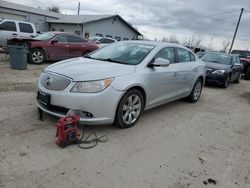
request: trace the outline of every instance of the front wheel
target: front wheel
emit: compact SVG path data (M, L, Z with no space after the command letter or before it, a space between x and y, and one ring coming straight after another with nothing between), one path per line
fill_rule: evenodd
M229 74L226 78L226 79L223 85L221 86L226 89L228 86L230 82L230 76Z
M195 84L191 93L189 97L188 98L189 102L194 103L198 101L201 95L203 84L203 82L201 78L199 78L195 83Z
M133 126L139 119L144 109L144 100L143 96L140 91L136 90L138 89L133 89L128 91L127 91L121 99L119 103L117 108L115 120L114 125L120 128L129 128Z

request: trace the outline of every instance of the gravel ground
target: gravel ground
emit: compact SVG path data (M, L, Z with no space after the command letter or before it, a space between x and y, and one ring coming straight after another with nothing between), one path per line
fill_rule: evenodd
M145 113L135 127L124 130L115 128L111 126L87 126L87 131L95 131L99 136L105 134L110 138L106 143L99 143L97 147L89 150L82 150L75 146L70 146L64 149L59 148L54 144L56 119L46 115L43 122L38 120L34 90L36 80L42 69L48 65L28 65L28 70L23 71L11 70L3 54L0 55L0 187L55 187L135 187L194 188L212 187L227 188L250 188L250 182L250 96L250 82L242 80L240 84L231 84L227 90L214 87L205 87L198 103L191 104L181 100L156 108ZM204 185L210 179L215 180L216 185L210 184Z

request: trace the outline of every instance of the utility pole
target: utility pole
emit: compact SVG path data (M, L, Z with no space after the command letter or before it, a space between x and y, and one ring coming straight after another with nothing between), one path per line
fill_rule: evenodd
M234 43L237 33L238 29L241 19L244 9L243 7L241 10L241 11L238 21L234 34L230 48L229 53L231 53Z
M79 15L80 11L80 1L78 4L78 11L77 15Z

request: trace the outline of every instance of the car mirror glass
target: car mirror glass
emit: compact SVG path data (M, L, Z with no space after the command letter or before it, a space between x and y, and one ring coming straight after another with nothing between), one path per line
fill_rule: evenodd
M58 41L56 40L52 40L51 43L52 44L58 43Z

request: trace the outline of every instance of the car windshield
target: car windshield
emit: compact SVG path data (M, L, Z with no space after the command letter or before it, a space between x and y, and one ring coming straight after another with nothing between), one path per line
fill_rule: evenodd
M55 36L55 34L53 33L44 33L42 34L41 34L35 37L34 39L41 40L49 40Z
M223 54L209 53L204 55L200 58L204 61L216 63L222 64L231 65L232 61L231 63L231 59L232 59L230 55Z
M97 51L91 54L84 57L94 59L113 62L118 63L132 65L136 65L140 63L150 52L155 46L153 45L144 44L128 42L117 42L119 43L114 43L102 48Z

